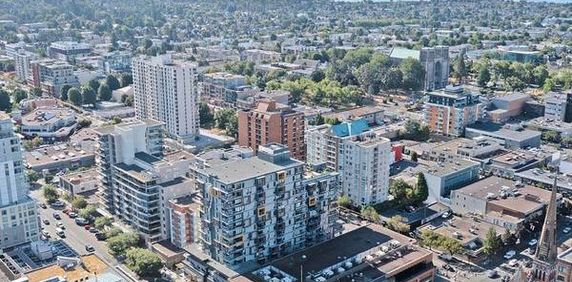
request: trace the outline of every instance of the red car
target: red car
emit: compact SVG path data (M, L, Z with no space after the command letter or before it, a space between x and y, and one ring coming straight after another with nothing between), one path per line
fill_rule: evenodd
M87 230L90 230L91 226L90 225L86 225L83 227Z

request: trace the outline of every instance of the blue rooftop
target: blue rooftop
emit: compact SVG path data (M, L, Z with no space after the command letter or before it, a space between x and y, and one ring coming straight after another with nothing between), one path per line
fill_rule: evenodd
M338 137L353 136L358 135L368 130L369 128L368 122L364 119L358 119L352 121L340 123L331 127L331 132Z

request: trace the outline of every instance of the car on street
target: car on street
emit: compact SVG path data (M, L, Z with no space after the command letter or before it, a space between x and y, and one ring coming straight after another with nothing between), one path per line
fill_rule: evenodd
M69 212L68 215L69 217L73 219L73 218L77 218L78 214L77 216L77 213L73 212Z
M563 233L566 234L570 233L572 230L572 228L571 227L567 227L563 229Z
M42 203L38 205L43 209L47 209L47 205L45 203Z
M98 241L102 241L106 239L106 237L104 233L98 232L100 233L95 233L95 236Z
M42 221L45 225L49 225L50 223L48 219L43 219L43 221Z
M60 228L56 228L56 236L57 234L60 238L64 238L66 237L65 234L64 230Z
M531 240L530 240L528 244L529 246L533 246L537 244L538 242L538 240L537 239L533 239Z
M92 227L93 229L93 227L87 224L87 225L84 226L85 229L89 231Z
M517 259L513 259L509 261L508 265L512 267L514 267L518 266L518 261Z
M76 219L75 217L75 222L77 225L84 226L88 224L87 220L83 218L79 217L77 217Z
M511 250L507 252L504 256L505 259L511 259L516 255L516 251L512 250Z
M56 225L58 228L65 229L65 227L64 223L60 221L59 223L58 221Z
M56 201L51 204L52 207L57 208L61 208L65 207L65 203L59 200Z
M86 251L89 252L94 252L95 250L95 248L91 245L86 245L85 248Z
M89 232L92 233L97 233L100 231L94 227L90 227Z
M488 271L487 272L487 277L493 279L497 277L498 273L496 270L490 270Z
M42 236L43 236L47 239L48 239L52 236L48 233L50 232L48 232L44 230L43 232L42 230Z
M54 214L53 212L53 217L57 220L61 220L61 217L59 213L55 212Z

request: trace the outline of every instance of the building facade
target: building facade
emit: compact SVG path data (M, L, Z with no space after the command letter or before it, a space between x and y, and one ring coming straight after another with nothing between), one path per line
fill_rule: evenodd
M30 74L30 64L36 57L34 53L26 51L22 49L21 49L16 53L14 54L15 68L16 74L20 80L25 81Z
M60 60L67 61L71 63L75 63L76 59L86 57L90 55L92 50L88 44L76 42L68 41L63 41L59 42L55 42L51 44L48 50L50 57Z
M27 79L28 84L33 87L42 89L43 93L56 97L59 97L61 93L61 88L65 85L74 86L78 86L80 85L78 77L74 73L73 66L63 61L45 60L35 61L30 63L30 73Z
M424 68L425 72L423 87L424 90L429 91L444 88L448 85L448 81L450 69L449 47L445 46L437 46L435 47L423 47L420 51L401 48L393 48L390 54L390 58L393 62L398 63L403 60L411 58L419 61Z
M214 260L234 270L238 269L246 263L263 264L297 250L302 249L333 237L333 224L335 220L331 205L338 196L338 184L337 173L318 173L304 174L304 163L290 158L289 152L283 145L269 144L260 148L256 157L225 161L196 171L197 190L202 194L201 227L200 247L204 253Z
M170 233L170 242L174 245L180 248L184 248L193 243L197 242L200 237L199 230L200 232L200 201L191 196L187 195L182 197L176 198L169 201Z
M204 74L201 84L201 99L210 105L219 108L235 108L240 89L246 87L247 85L245 76L231 74L229 73L218 72L214 73Z
M198 108L199 98L197 86L197 71L195 65L183 62L174 61L169 54L164 56L154 57L139 57L134 59L132 67L134 96L134 103L137 117L141 119L152 119L164 122L167 134L184 142L190 141L199 134L199 112Z
M13 124L10 118L7 114L0 112L0 215L0 249L3 249L29 242L38 240L40 232L39 227L37 206L34 200L28 196L28 185L24 170L21 145L19 137L14 134L13 129Z
M306 154L304 139L304 130L305 126L303 113L294 111L288 107L279 108L276 102L269 100L260 101L256 109L248 111L239 111L238 116L239 131L238 133L239 145L252 148L256 153L258 146L270 143L279 143L287 146L294 158L300 160L305 160Z
M311 165L324 165L329 169L339 172L343 193L349 197L355 205L365 205L383 202L387 200L389 185L389 173L393 155L390 140L380 136L374 131L369 128L368 121L364 118L341 123L333 126L323 125L311 128L306 132L307 162Z
M428 100L425 105L425 121L433 132L448 136L462 136L466 126L472 124L481 119L484 113L483 105L479 100L479 95L465 92L463 88L459 86L454 87L450 86L443 90L428 93Z

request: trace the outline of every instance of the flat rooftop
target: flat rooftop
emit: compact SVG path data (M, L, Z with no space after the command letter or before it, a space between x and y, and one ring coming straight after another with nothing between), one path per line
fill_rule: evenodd
M513 140L520 141L524 141L533 138L540 138L541 133L537 131L526 129L519 129L515 130L506 128L502 125L493 123L485 122L479 122L468 126L467 129L471 129L473 130L480 131L479 133L497 138Z
M98 173L96 169L87 169L89 170L85 170L76 172L68 173L64 175L60 176L60 179L63 179L74 184L79 184L83 182L96 181L97 179Z
M23 156L25 161L29 168L46 165L52 163L66 161L71 161L78 160L84 158L95 158L94 151L90 150L85 150L80 146L72 146L69 144L58 144L60 145L45 146L28 152L24 152Z
M96 128L93 129L95 133L102 134L111 134L115 132L117 127L118 128L128 128L134 126L141 125L154 126L163 125L164 123L155 120L149 119L142 119L144 120L139 120L131 122L126 123L122 123L114 125L106 125Z
M81 279L92 277L95 273L102 274L109 271L109 266L106 264L94 254L90 254L80 258L84 266L79 265L70 270L65 270L57 264L29 272L26 275L30 282L38 282L49 281L48 279L56 277L65 277L69 281L78 281Z
M437 163L437 166L431 166L428 170L429 174L441 177L449 175L466 169L480 166L481 165L477 162L464 159L456 159L458 160Z
M364 226L325 242L275 261L271 265L294 277L299 277L299 267L302 262L302 255L306 256L304 263L304 272L318 272L339 262L344 257L349 258L379 246L392 240L396 240L403 244L409 243L409 238L384 228L380 226L371 224L371 225Z
M275 164L271 162L265 161L257 157L250 158L223 162L203 170L208 174L217 177L219 181L229 184L261 176L267 174L280 171L294 167L303 165L305 163L292 159L286 160L278 164Z
M372 114L383 112L383 109L378 107L370 106L363 106L365 107L360 107L352 109L339 112L331 113L324 114L323 117L336 118L341 121L348 120L348 119L357 118Z
M75 112L72 110L67 108L53 107L41 107L43 108L38 108L27 114L22 117L22 124L30 126L39 125L46 125L54 123L62 119L66 119L75 117Z
M485 222L477 218L465 217L459 217L455 216L438 227L431 224L426 225L420 228L421 230L426 229L432 230L439 234L449 238L456 238L461 244L466 245L478 238L482 240L486 237L486 233L491 227L495 229L498 234L504 234L505 228Z

